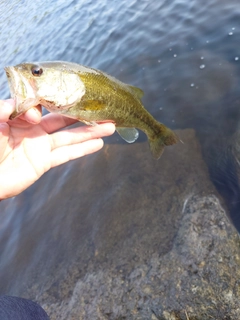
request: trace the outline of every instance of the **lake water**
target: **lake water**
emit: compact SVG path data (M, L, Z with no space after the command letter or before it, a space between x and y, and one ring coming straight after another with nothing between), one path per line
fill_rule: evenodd
M13 65L27 61L63 60L76 62L103 70L125 82L142 88L145 93L143 100L145 106L155 118L180 133L186 129L193 129L200 144L203 158L209 172L209 177L215 186L211 193L221 194L235 226L240 230L239 146L240 78L240 6L237 0L222 1L218 0L122 1L97 0L93 1L21 1L0 1L0 98L8 98L9 92L3 68L7 65ZM163 218L170 213L171 204L175 201L180 209L186 199L186 194L200 192L196 179L193 190L182 190L169 198L168 190L179 184L170 173L181 172L182 168L176 161L185 145L169 148L158 162L151 159L145 136L141 134L138 144L128 145L120 140L117 135L107 138L105 148L98 153L61 166L50 171L31 187L19 196L0 202L0 293L43 299L46 292L57 301L70 294L71 290L63 291L64 281L68 276L69 287L74 286L76 278L83 277L90 268L105 268L110 261L118 267L124 260L128 270L137 260L139 247L146 247L146 256L156 252L166 252L177 229L178 218ZM153 229L160 235L158 241L151 239L151 248L148 238ZM157 208L161 207L162 203L167 203L164 214L159 219ZM120 259L117 253L124 239L125 250ZM192 157L192 171L198 172L198 163ZM163 162L170 167L168 173L160 172ZM191 150L191 139L187 147Z

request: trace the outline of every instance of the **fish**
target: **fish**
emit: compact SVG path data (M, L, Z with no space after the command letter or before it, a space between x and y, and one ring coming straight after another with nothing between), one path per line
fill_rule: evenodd
M162 154L165 146L173 145L178 142L178 138L172 130L156 120L144 107L141 101L144 93L141 89L124 83L110 75L97 69L70 62L58 61L48 61L46 62L32 62L22 63L15 66L9 66L4 68L7 76L11 97L15 100L16 107L9 120L11 120L19 116L34 106L40 105L46 108L50 112L76 119L88 125L97 125L98 123L113 122L116 126L116 130L119 134L126 142L131 143L135 142L139 135L138 128L147 135L151 152L154 158L158 159Z

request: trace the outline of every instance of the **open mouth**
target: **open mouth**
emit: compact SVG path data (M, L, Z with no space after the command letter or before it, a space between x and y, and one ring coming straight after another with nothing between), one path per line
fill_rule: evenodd
M6 73L8 81L8 83L10 91L11 98L16 99L16 95L17 89L19 85L19 78L18 74L14 69L14 67L5 67L4 69Z
M11 98L15 100L15 110L11 116L10 115L10 120L14 120L13 119L18 117L25 112L31 108L38 105L39 103L39 98L36 97L34 87L35 89L35 85L33 81L23 74L16 68L14 67L4 67L7 76L11 97Z
M10 92L11 98L15 100L16 110L19 113L25 112L28 109L33 106L38 104L33 87L26 77L19 72L15 67L4 67L7 76Z

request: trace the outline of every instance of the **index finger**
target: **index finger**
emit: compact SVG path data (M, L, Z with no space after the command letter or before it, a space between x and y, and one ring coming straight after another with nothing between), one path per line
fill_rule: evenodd
M41 123L41 127L48 133L52 133L59 130L65 127L67 127L77 122L78 122L78 120L66 117L59 114L51 113L48 114L42 117Z

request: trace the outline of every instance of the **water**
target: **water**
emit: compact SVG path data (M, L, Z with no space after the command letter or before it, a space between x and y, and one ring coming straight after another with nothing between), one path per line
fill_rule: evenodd
M230 216L240 231L238 168L239 149L238 145L240 98L239 91L240 69L239 59L240 23L240 9L238 1L232 0L225 3L218 0L190 1L177 0L165 1L81 1L20 1L0 2L0 94L1 98L7 98L9 93L3 67L27 61L61 60L72 61L101 69L126 82L144 89L145 93L143 100L145 106L157 119L175 130L195 129L196 141L200 142L201 150L192 146L191 130L184 134L184 146L170 147L158 162L152 159L144 135L140 136L139 143L130 146L119 140L117 135L107 139L105 149L98 153L61 166L50 171L20 196L1 202L0 247L0 293L11 294L44 299L47 293L54 302L69 295L77 278L82 277L88 272L101 268L107 268L110 263L126 273L142 259L146 259L155 252L164 254L170 248L180 220L182 207L189 195L201 192L221 193L226 203ZM201 162L190 150L201 151L210 176L216 188L211 187L207 177L196 176ZM185 172L182 164L191 156L191 168ZM199 180L206 181L206 189L202 190ZM183 185L188 178L191 183ZM177 173L182 179L176 179Z

